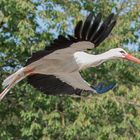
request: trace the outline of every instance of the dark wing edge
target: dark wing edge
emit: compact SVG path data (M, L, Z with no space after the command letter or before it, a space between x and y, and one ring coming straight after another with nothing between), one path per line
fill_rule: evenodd
M64 35L59 35L58 38L53 41L50 45L46 47L46 50L54 50L52 51L59 49L67 48L68 47L72 44L76 42L83 41L89 41L93 43L95 47L99 46L108 36L112 30L116 23L115 15L112 12L103 22L101 13L97 14L96 16L91 12L87 17L84 22L81 20L79 21L75 27L74 32L74 36L69 35L66 37L62 36Z
M27 81L35 88L40 91L48 95L70 95L74 94L79 95L81 94L82 90L78 89L75 89L71 86L64 82L63 82L57 78L53 75L52 75L37 74L30 76L29 75Z
M103 21L101 20L102 16L101 13L100 13L95 16L94 15L93 13L90 13L88 17L86 18L85 22L79 21L75 28L74 37L79 41L88 41L92 42L95 46L96 47L106 39L112 30L116 23L115 17L113 13L112 13Z
M40 91L47 95L72 95L74 94L79 96L82 95L83 92L86 92L91 94L95 94L95 93L89 90L74 89L73 87L57 78L53 75L48 75L38 74L34 74L36 75L28 76L28 83L29 83L35 88L39 91ZM106 86L103 82L99 83L96 87L91 86L91 88L93 88L96 92L98 94L102 94L108 92L108 91L113 89L115 87L116 83L113 82L107 85Z
M35 88L39 91L40 91L47 95L71 95L75 94L76 95L81 96L83 92L85 92L91 94L95 94L96 91L97 94L102 94L108 92L108 91L113 89L115 87L116 83L111 83L107 85L107 86L102 83L103 82L99 83L96 87L91 86L91 88L93 88L95 92L94 92L90 90L87 90L75 89L71 86L57 78L53 75L36 74L35 75L29 76L28 77L28 83L29 83Z

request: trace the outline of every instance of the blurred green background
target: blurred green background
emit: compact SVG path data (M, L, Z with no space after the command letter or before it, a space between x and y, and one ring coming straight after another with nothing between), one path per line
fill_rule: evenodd
M101 81L108 81L106 82L116 81L118 84L114 90L102 95L98 95L90 97L73 98L71 97L47 96L37 91L31 86L27 84L26 80L22 81L11 90L0 104L0 140L81 140L140 140L140 66L123 60L113 60L107 62L96 68L92 68L82 72L85 79L90 83L96 84ZM117 15L117 24L110 35L97 49L93 49L90 53L101 53L116 47L124 47L128 51L139 58L140 58L140 54L139 49L140 41L139 37L140 33L140 0L66 0L0 0L0 77L0 91L2 91L2 81L8 76L26 63L27 58L34 52L42 49L60 34L73 34L73 29L79 19L84 19L91 11L96 14L100 12L103 14L103 18L107 17L107 15L113 12Z

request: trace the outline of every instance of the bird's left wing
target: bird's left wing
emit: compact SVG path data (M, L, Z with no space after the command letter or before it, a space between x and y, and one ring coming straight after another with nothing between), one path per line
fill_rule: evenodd
M57 76L51 75L35 74L28 77L28 83L30 83L33 87L42 92L48 95L72 95L70 94L82 95L80 94L84 91L90 93L96 93L94 92L101 94L106 92L113 88L115 85L115 83L112 83L108 85L104 85L103 83L98 84L96 87L91 86L85 81L84 80L79 73L73 73L69 75L55 75Z
M103 42L105 40L112 30L116 23L116 21L114 17L114 15L112 12L104 21L100 18L102 17L100 13L95 16L92 12L87 16L87 17L85 21L80 20L75 27L74 31L74 35L73 36L69 35L66 37L59 35L58 38L53 41L49 47L46 47L46 50L55 50L67 48L73 46L74 46L73 44L80 42L88 42L93 44L94 45L88 44L86 45L81 43L79 46L75 44L75 52L77 50L83 51L87 49L91 49L90 47L94 48L95 47L99 46L99 44Z
M88 83L83 79L79 73L80 72L72 72L74 73L66 74L62 74L54 75L62 81L73 87L75 89L80 89L86 91L90 91L94 92L94 88L93 90Z
M96 47L105 40L112 30L115 25L116 21L114 18L114 14L110 14L104 21L102 20L101 19L101 15L100 13L95 16L92 12L87 17L85 21L82 21L82 20L78 22L74 30L74 34L73 36L69 35L66 37L62 36L64 35L59 35L57 39L56 39L48 46L46 46L45 50L42 50L32 54L32 55L27 61L26 65L27 65L43 57L52 53L57 50L59 50L62 52L60 53L65 53L66 50L66 53L73 53L77 51L85 51L86 49L90 49Z

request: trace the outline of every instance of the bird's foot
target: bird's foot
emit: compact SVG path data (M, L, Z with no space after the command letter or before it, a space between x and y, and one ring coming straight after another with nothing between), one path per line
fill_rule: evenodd
M116 84L117 83L113 82L108 85L105 85L105 84L101 82L102 83L100 83L96 86L92 86L92 87L98 94L102 94L109 91L109 90L113 89L116 85Z

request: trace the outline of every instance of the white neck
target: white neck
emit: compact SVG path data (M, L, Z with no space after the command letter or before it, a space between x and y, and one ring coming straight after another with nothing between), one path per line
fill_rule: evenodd
M99 65L105 61L107 61L107 60L116 58L116 57L112 55L108 50L107 52L100 54L96 55L92 55L84 52L76 52L74 55L74 57L76 61L80 68L80 69L84 69L90 67L94 67Z
M95 55L93 56L95 57L99 60L104 62L105 61L113 59L114 59L118 58L112 53L109 52L111 51L107 51L107 52L101 54Z

